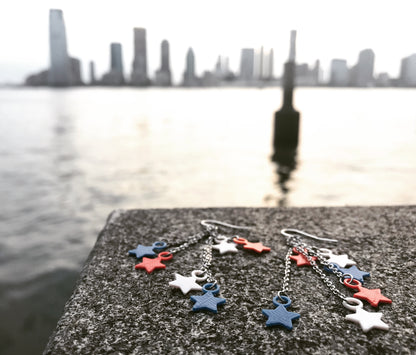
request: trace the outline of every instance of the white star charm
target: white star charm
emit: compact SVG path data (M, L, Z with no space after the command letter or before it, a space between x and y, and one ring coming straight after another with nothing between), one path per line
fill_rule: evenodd
M338 264L341 268L345 268L347 266L351 266L356 264L356 262L350 259L349 258L347 254L337 255L333 254L333 253L330 249L322 248L320 250L319 248L320 253L325 257L327 257L327 262L332 263Z
M193 290L198 291L202 290L202 287L195 281L202 281L206 280L207 276L207 275L202 276L204 277L200 277L196 276L199 275L203 274L203 272L199 270L194 270L191 277L186 277L181 275L177 273L175 273L175 280L170 282L169 281L169 286L175 288L180 288L183 293L183 294L187 294L189 291Z
M368 332L369 330L374 329L389 330L389 326L384 322L380 318L384 315L380 312L368 312L363 309L363 304L359 299L347 297L343 303L344 307L350 310L353 310L357 313L346 315L346 319L357 324L359 324L364 332ZM355 303L355 306L349 303Z
M231 253L237 253L238 251L237 247L235 243L228 243L227 240L223 240L218 244L216 244L212 246L212 248L218 250L220 254Z

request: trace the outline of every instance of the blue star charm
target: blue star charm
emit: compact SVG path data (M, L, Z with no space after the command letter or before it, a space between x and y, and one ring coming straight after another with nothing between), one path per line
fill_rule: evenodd
M214 283L206 283L202 288L205 295L199 296L191 296L190 299L195 303L191 311L196 311L203 310L210 311L217 314L217 306L227 303L224 298L216 297L214 296L219 293L220 287L216 284L214 290L209 289L214 286Z
M152 250L154 249L159 250L157 251L162 250L167 247L167 244L164 242L157 241L159 242L154 242L152 246L148 246L138 245L136 249L130 250L128 251L129 255L135 255L137 259L139 259L145 256L156 256L156 253Z
M286 310L291 304L290 298L286 296L280 296L280 299L286 301L286 304L282 304L278 302L279 296L273 297L273 304L277 307L273 310L267 309L262 309L262 313L268 317L266 324L266 326L273 326L277 325L285 327L288 330L292 330L293 326L292 325L292 320L300 319L300 314L294 312L290 312Z
M371 273L363 271L362 271L358 269L355 265L348 268L342 268L338 265L334 263L333 264L338 270L344 274L344 278L349 278L349 274L350 275L354 278L353 279L357 280L362 283L364 283L364 277L369 277ZM328 269L326 268L326 270L330 270Z

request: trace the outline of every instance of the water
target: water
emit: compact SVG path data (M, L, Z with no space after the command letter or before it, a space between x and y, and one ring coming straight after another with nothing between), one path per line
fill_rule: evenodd
M291 206L379 204L416 204L416 124L415 89L297 89L296 106L301 112L301 141L297 167L286 186L289 192L283 193L277 182L276 166L271 162L272 116L281 103L281 89L207 89L193 90L171 89L124 89L87 88L59 90L39 89L0 89L0 233L0 352L13 354L41 352L71 291L80 269L109 213L119 208L193 207L222 206Z

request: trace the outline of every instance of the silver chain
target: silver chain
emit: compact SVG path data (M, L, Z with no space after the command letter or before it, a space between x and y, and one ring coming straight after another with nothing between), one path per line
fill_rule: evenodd
M201 271L207 276L207 282L211 283L216 284L217 282L213 276L212 273L211 269L212 257L212 244L214 239L214 235L212 234L211 233L206 242L206 245L203 250L202 263Z
M175 254L176 253L184 250L190 246L197 243L206 236L207 236L207 233L205 232L201 232L197 234L190 237L189 238L189 239L175 247L171 248L170 251L171 254Z
M287 293L289 286L290 273L291 261L290 257L292 254L292 247L290 247L285 257L285 269L283 281L283 286L281 290L279 291L278 292L278 297L280 298L281 295Z
M294 246L298 252L305 256L315 272L319 275L324 284L328 287L333 294L344 300L348 297L337 289L335 285L329 278L318 266L316 262L313 258L313 256L316 256L321 264L325 266L333 272L341 281L345 275L336 268L333 264L328 262L322 255L317 248L311 247L304 243L296 236L289 238L288 239L288 244Z

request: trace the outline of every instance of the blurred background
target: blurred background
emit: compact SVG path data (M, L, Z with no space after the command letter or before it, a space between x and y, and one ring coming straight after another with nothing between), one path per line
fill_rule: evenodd
M42 351L71 293L81 268L110 212L114 209L234 206L322 206L416 204L416 24L414 17L416 7L412 1L351 1L347 4L331 1L212 1L203 4L192 1L126 1L119 2L17 1L0 4L0 193L0 354L36 354ZM295 129L293 139L284 144L276 140L275 112L299 113L299 126L290 127L286 137Z

